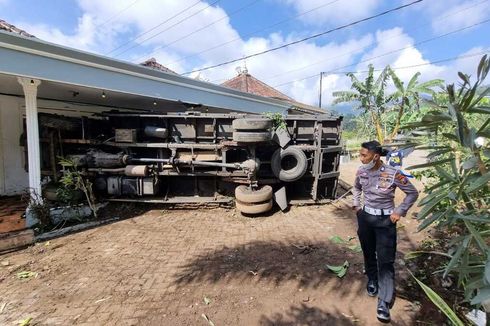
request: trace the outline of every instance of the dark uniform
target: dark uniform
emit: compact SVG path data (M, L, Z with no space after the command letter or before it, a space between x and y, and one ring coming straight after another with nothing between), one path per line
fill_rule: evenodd
M418 197L418 192L406 177L393 167L384 164L377 170L369 170L360 168L357 173L353 190L354 199L353 206L363 208L357 213L358 223L358 234L364 256L366 273L370 280L378 280L379 286L379 298L388 303L392 302L394 294L394 265L396 250L396 224L390 220L390 215L394 212L404 217ZM394 207L394 197L396 187L400 188L407 196L398 207ZM361 194L363 194L364 206L361 205Z

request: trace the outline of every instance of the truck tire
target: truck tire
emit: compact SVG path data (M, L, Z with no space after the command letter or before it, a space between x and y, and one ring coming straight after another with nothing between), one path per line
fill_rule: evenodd
M300 149L292 147L287 147L289 148L283 149L279 148L273 153L271 161L271 168L275 176L280 180L286 182L291 182L295 181L299 179L306 173L307 167L307 158L304 152ZM291 160L292 166L283 168L282 164L284 159L288 158Z
M242 131L251 130L266 130L271 128L272 126L272 122L270 119L262 118L244 118L240 119L234 119L232 122L232 126L234 130L244 130Z
M267 131L245 132L238 131L234 131L233 134L233 141L247 143L266 142L271 140L272 136L271 137L271 132Z
M263 203L253 204L249 204L243 203L237 200L236 199L235 205L236 203L236 209L242 213L247 214L254 214L252 215L258 214L265 213L271 210L272 206L272 198L268 201Z
M242 203L249 204L258 203L262 203L267 201L271 199L273 194L272 186L267 185L257 190L252 191L249 187L242 185L235 188L235 195L236 199Z

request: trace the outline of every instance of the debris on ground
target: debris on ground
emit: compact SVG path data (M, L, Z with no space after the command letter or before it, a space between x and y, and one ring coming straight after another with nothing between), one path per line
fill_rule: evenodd
M37 272L27 271L23 271L18 273L17 274L17 278L22 279L27 279L33 277L37 278L38 277L38 273Z
M203 313L201 316L207 321L210 326L215 326L215 324L209 319L207 315Z
M349 267L349 262L346 260L343 265L336 266L332 265L326 265L326 268L336 274L337 277L342 278L345 276Z
M23 320L19 323L19 326L27 326L31 325L32 318L30 317L28 318L27 318Z

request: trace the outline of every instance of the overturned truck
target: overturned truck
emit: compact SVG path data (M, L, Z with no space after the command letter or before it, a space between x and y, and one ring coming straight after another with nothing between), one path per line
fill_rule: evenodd
M203 113L194 111L177 113L142 113L109 111L92 118L71 118L49 115L40 116L42 172L57 181L62 174L62 169L58 162L60 156L71 159L92 182L94 192L99 200L154 203L230 203L234 200L238 210L246 214L260 214L271 210L274 200L283 210L290 204L326 202L336 196L339 172L340 138L341 117L329 115L288 115L282 118L234 113Z

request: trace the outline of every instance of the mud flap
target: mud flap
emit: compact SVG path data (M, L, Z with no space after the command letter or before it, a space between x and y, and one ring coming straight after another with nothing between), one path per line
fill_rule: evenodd
M288 206L288 204L286 192L286 187L283 186L273 194L274 201L276 202L282 211L286 210Z

